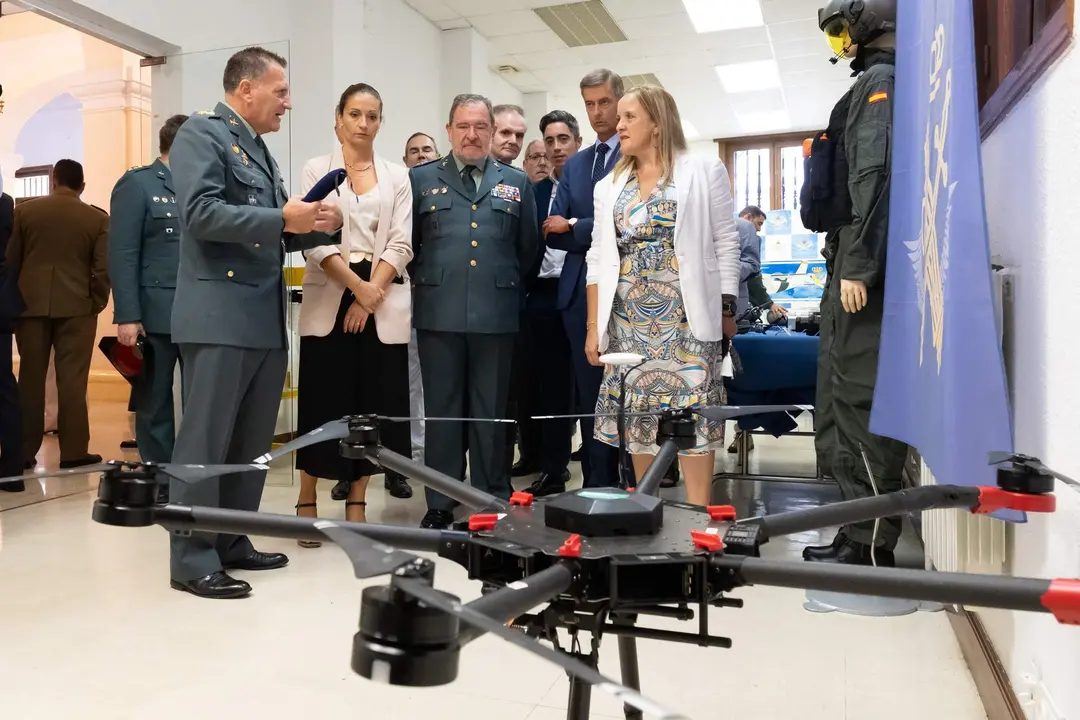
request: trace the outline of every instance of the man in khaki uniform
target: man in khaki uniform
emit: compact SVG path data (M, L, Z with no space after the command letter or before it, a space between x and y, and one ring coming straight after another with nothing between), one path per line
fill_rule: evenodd
M44 428L46 379L50 353L54 353L58 394L58 428L62 469L101 462L100 456L89 454L89 425L86 396L89 371L99 315L107 304L110 290L107 268L108 216L101 210L83 202L80 198L85 186L82 164L72 160L59 160L52 170L51 195L17 205L6 260L16 274L26 309L16 322L15 335L20 357L19 389L22 401L23 460L33 461L41 445Z

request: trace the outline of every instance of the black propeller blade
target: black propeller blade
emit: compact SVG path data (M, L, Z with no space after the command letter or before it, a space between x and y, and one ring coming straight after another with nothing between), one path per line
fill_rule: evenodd
M780 412L813 411L813 406L795 405L759 405L757 406L715 406L692 409L696 413L707 419L720 422L744 416Z
M110 470L119 470L127 467L134 471L141 468L152 472L156 472L184 483L195 482L206 479L236 473L267 470L268 466L259 463L230 465L206 465L167 463L158 464L128 463L117 461L110 462L76 468L41 472L5 478L0 478L0 484L54 478L60 478L106 472Z
M346 417L328 422L304 435L298 437L255 459L255 463L268 463L280 457L286 456L302 448L323 442L343 439L349 435L349 418Z
M110 462L69 469L48 471L44 472L33 472L29 474L0 478L0 485L21 481L31 481L43 479L56 478L83 475L102 472L111 468L121 466L123 463L115 462Z
M344 528L331 521L319 520L313 525L346 553L353 565L355 576L359 579L367 579L391 573L399 567L418 559L415 555L397 549Z
M1009 463L1030 469L1035 472L1052 476L1080 492L1080 482L1053 470L1044 465L1039 459L1025 455L995 451L989 453L989 465L994 466Z
M646 715L667 720L689 720L685 716L671 711L659 704L644 697L638 692L613 681L587 665L567 655L539 643L519 631L507 627L498 621L467 607L459 601L448 597L435 590L431 585L418 578L395 577L393 585L429 606L458 617L461 622L474 626L555 664L574 677L614 697L621 702L642 711Z

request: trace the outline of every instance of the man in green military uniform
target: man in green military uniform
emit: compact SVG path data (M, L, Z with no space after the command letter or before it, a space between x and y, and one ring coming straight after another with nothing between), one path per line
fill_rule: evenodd
M804 223L809 212L816 228L826 231L827 282L823 297L816 414L816 444L823 468L835 477L845 500L900 490L906 445L871 433L869 423L876 379L884 299L891 163L890 145L895 79L896 0L832 0L819 11L819 23L837 58L850 58L856 81L834 110L827 131L815 140L811 153L812 173L829 178L832 187L815 186L813 199L803 211ZM875 532L874 522L845 526L829 546L805 548L805 560L890 566L901 529L901 517L884 518Z
M178 130L187 119L187 115L176 115L167 120L159 133L159 158L150 165L132 169L116 183L111 196L112 216L109 237L109 272L113 282L114 315L119 343L134 347L140 336L144 338L145 360L140 380L133 393L137 444L143 461L162 463L171 461L175 434L173 379L180 353L171 336L171 318L179 258L180 222L169 162L169 153Z
M475 418L505 418L514 337L517 332L523 275L535 256L538 230L533 190L524 173L490 157L494 120L490 101L480 95L460 95L454 99L447 129L453 152L448 157L412 168L410 172L414 202L413 245L414 323L417 333L426 413L433 417L460 417L466 410ZM466 445L472 485L507 499L511 490L504 459L506 426L492 423L468 423L467 445L462 422L430 422L426 426L425 461L430 467L464 481ZM454 502L429 488L423 527L446 528L452 522Z

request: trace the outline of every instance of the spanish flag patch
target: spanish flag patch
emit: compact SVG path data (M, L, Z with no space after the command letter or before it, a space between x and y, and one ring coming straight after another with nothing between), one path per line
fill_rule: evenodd
M888 99L888 95L885 91L872 94L869 98L869 104L874 104L878 102L884 101Z

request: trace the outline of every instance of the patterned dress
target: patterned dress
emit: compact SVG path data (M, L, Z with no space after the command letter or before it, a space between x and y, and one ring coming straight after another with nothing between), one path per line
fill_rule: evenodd
M674 248L674 234L678 195L673 184L655 188L644 203L639 199L637 178L632 175L614 206L614 219L621 262L620 276L608 329L609 342L605 352L635 353L647 359L641 367L627 374L627 412L721 404L724 400L721 342L703 342L693 337L685 312L679 282L679 270ZM620 404L620 379L625 368L607 366L595 412L613 416L597 419L595 437L608 444L618 446L617 414ZM656 418L647 416L627 418L627 449L634 454L655 454ZM724 447L724 424L698 418L698 446L688 454L702 453Z

